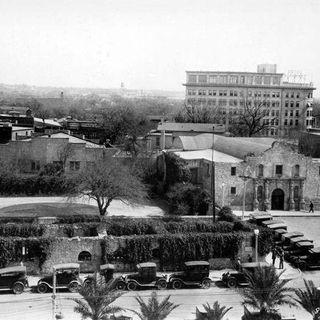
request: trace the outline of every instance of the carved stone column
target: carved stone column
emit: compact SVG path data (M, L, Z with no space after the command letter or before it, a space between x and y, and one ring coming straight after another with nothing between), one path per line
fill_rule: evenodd
M304 193L304 180L301 180L300 185L300 210L305 210L305 206Z
M289 208L290 211L294 211L295 209L294 194L293 181L291 180L289 180Z
M265 210L270 210L270 201L269 196L270 198L269 191L269 186L270 182L267 180L265 180L265 199L264 203L265 207Z

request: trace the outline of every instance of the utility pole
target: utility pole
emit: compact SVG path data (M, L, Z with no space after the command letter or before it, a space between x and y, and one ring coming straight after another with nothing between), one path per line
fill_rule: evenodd
M211 176L211 182L212 200L212 209L213 223L217 222L216 221L215 203L215 170L214 153L214 127L213 125L212 132L212 159Z
M55 301L56 297L56 270L54 266L53 268L53 286L52 303L52 320L56 320L56 299Z

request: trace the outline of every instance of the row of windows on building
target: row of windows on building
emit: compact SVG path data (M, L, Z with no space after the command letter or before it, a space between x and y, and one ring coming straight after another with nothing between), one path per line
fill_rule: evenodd
M264 177L264 166L263 164L259 164L257 168L257 176L260 177ZM283 165L275 165L275 174L278 176L282 176L283 172ZM300 173L300 164L299 166L298 164L293 167L293 171L292 173L293 177L299 177ZM236 176L237 172L237 167L231 167L231 176Z
M197 89L188 89L187 94L192 96L196 95L207 96L223 96L238 97L238 96L242 97L246 96L250 97L265 98L280 98L280 91L264 91L266 92L258 91L247 91L247 93L241 90L240 91L234 90L225 90ZM300 98L300 94L299 92L295 94L297 98Z
M254 84L263 85L280 85L281 80L281 76L270 76L254 75L256 76L250 75L227 75L223 74L219 75L213 74L188 74L188 83L199 83L203 84L207 83L218 84L245 84L250 85Z

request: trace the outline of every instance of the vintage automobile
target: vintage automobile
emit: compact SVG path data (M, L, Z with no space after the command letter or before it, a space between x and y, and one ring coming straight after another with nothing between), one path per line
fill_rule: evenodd
M284 223L284 221L280 220L275 220L271 219L273 220L267 220L262 222L262 226L267 227L270 225L275 224Z
M202 288L209 288L211 285L211 280L209 277L210 267L209 262L205 261L189 261L184 263L183 271L171 274L169 278L169 282L170 286L174 289L179 289L183 287L190 286L199 286Z
M16 294L21 294L24 290L24 289L28 287L28 282L26 274L26 267L24 266L12 266L14 267L9 267L0 269L0 290L2 291L7 290L11 290Z
M269 267L270 265L266 262L250 262L246 263L241 263L238 271L235 270L231 272L227 272L222 275L222 280L224 284L230 288L234 288L238 286L244 286L248 285L248 281L245 272L253 273L256 268L261 267Z
M298 236L300 237L296 237L288 239L288 241L286 241L286 245L282 245L282 249L284 250L286 257L286 253L287 253L296 249L296 244L299 242L308 241L310 240L303 236Z
M289 232L282 234L281 238L282 240L282 244L283 246L287 246L290 245L290 240L294 238L301 237L305 236L304 235L304 234L300 232L295 231L293 232Z
M102 276L105 282L106 283L107 283L112 280L114 280L114 286L119 290L125 290L126 286L126 284L124 280L122 280L122 277L114 278L114 274L115 266L112 264L102 264L104 265L100 265L100 273L99 271L100 276ZM90 285L91 281L92 283L93 275L88 275L84 281L84 285Z
M81 286L81 281L79 277L80 269L80 265L77 263L67 263L65 264L59 264L54 266L53 269L56 274L56 289L67 289L71 292L77 292ZM37 287L37 291L40 293L46 293L49 289L53 289L53 282L54 274L41 278L38 282Z
M259 226L261 226L263 221L269 221L273 219L272 216L273 215L265 214L253 214L255 215L251 215L250 222L257 224Z
M272 230L275 231L281 229L285 229L285 230L287 229L287 225L284 223L276 223L274 224L269 224L267 227Z
M125 284L127 289L131 291L136 290L140 288L156 287L158 289L167 289L167 280L165 275L158 275L156 271L157 267L155 263L151 262L147 262L143 263L138 263L136 267L138 272L120 277L119 281L123 281Z
M287 233L287 230L282 228L274 230L274 241L275 245L281 245L283 243L282 236Z
M308 250L307 254L305 255L300 256L295 259L294 262L295 267L299 268L303 271L309 269L319 269L320 267L320 247L315 247L317 248L312 248Z
M288 261L294 264L295 261L301 256L303 256L307 254L310 249L314 248L313 241L309 240L305 240L307 241L298 242L296 245L296 249L289 252L289 254L287 258Z

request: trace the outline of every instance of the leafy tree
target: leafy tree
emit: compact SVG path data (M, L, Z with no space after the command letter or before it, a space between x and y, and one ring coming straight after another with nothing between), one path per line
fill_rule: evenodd
M313 320L319 320L320 318L320 292L316 286L315 286L313 281L309 280L308 281L304 279L305 289L296 289L295 292L298 298L295 299L296 302L309 313L313 316Z
M98 278L96 272L91 283L87 285L82 286L79 291L82 298L80 299L77 298L73 299L77 304L74 308L75 312L80 314L82 320L86 319L99 320L104 320L109 319L109 315L122 311L123 309L119 307L112 305L116 299L118 299L123 293L119 291L116 291L115 286L113 281L107 282L106 284L102 278Z
M222 320L223 318L226 314L228 312L233 308L231 307L228 308L225 306L220 307L219 302L217 301L215 301L212 308L209 304L210 303L204 304L203 305L204 310L205 308L205 312L200 312L197 307L196 310L196 320Z
M276 307L282 305L294 306L295 304L290 293L294 291L292 288L286 286L290 279L280 279L280 278L284 271L283 271L278 274L276 270L273 266L268 267L259 267L252 273L246 271L246 276L248 280L249 284L247 288L240 292L244 299L242 303L245 306L258 310L260 318L258 317L255 319L261 319L273 315L275 320L279 316Z
M158 297L156 292L152 292L152 294L147 303L139 296L135 298L139 304L140 308L140 312L133 310L132 311L142 320L162 320L166 319L171 312L179 306L169 301L170 299L170 295L166 297L160 302L158 301Z
M79 173L74 179L76 182L76 186L72 193L77 195L86 196L96 201L99 209L100 216L104 216L107 215L107 210L112 201L117 199L127 204L132 205L146 199L146 188L139 178L133 175L129 167L124 165L112 158L109 158L102 161L93 162L92 166L86 168Z

